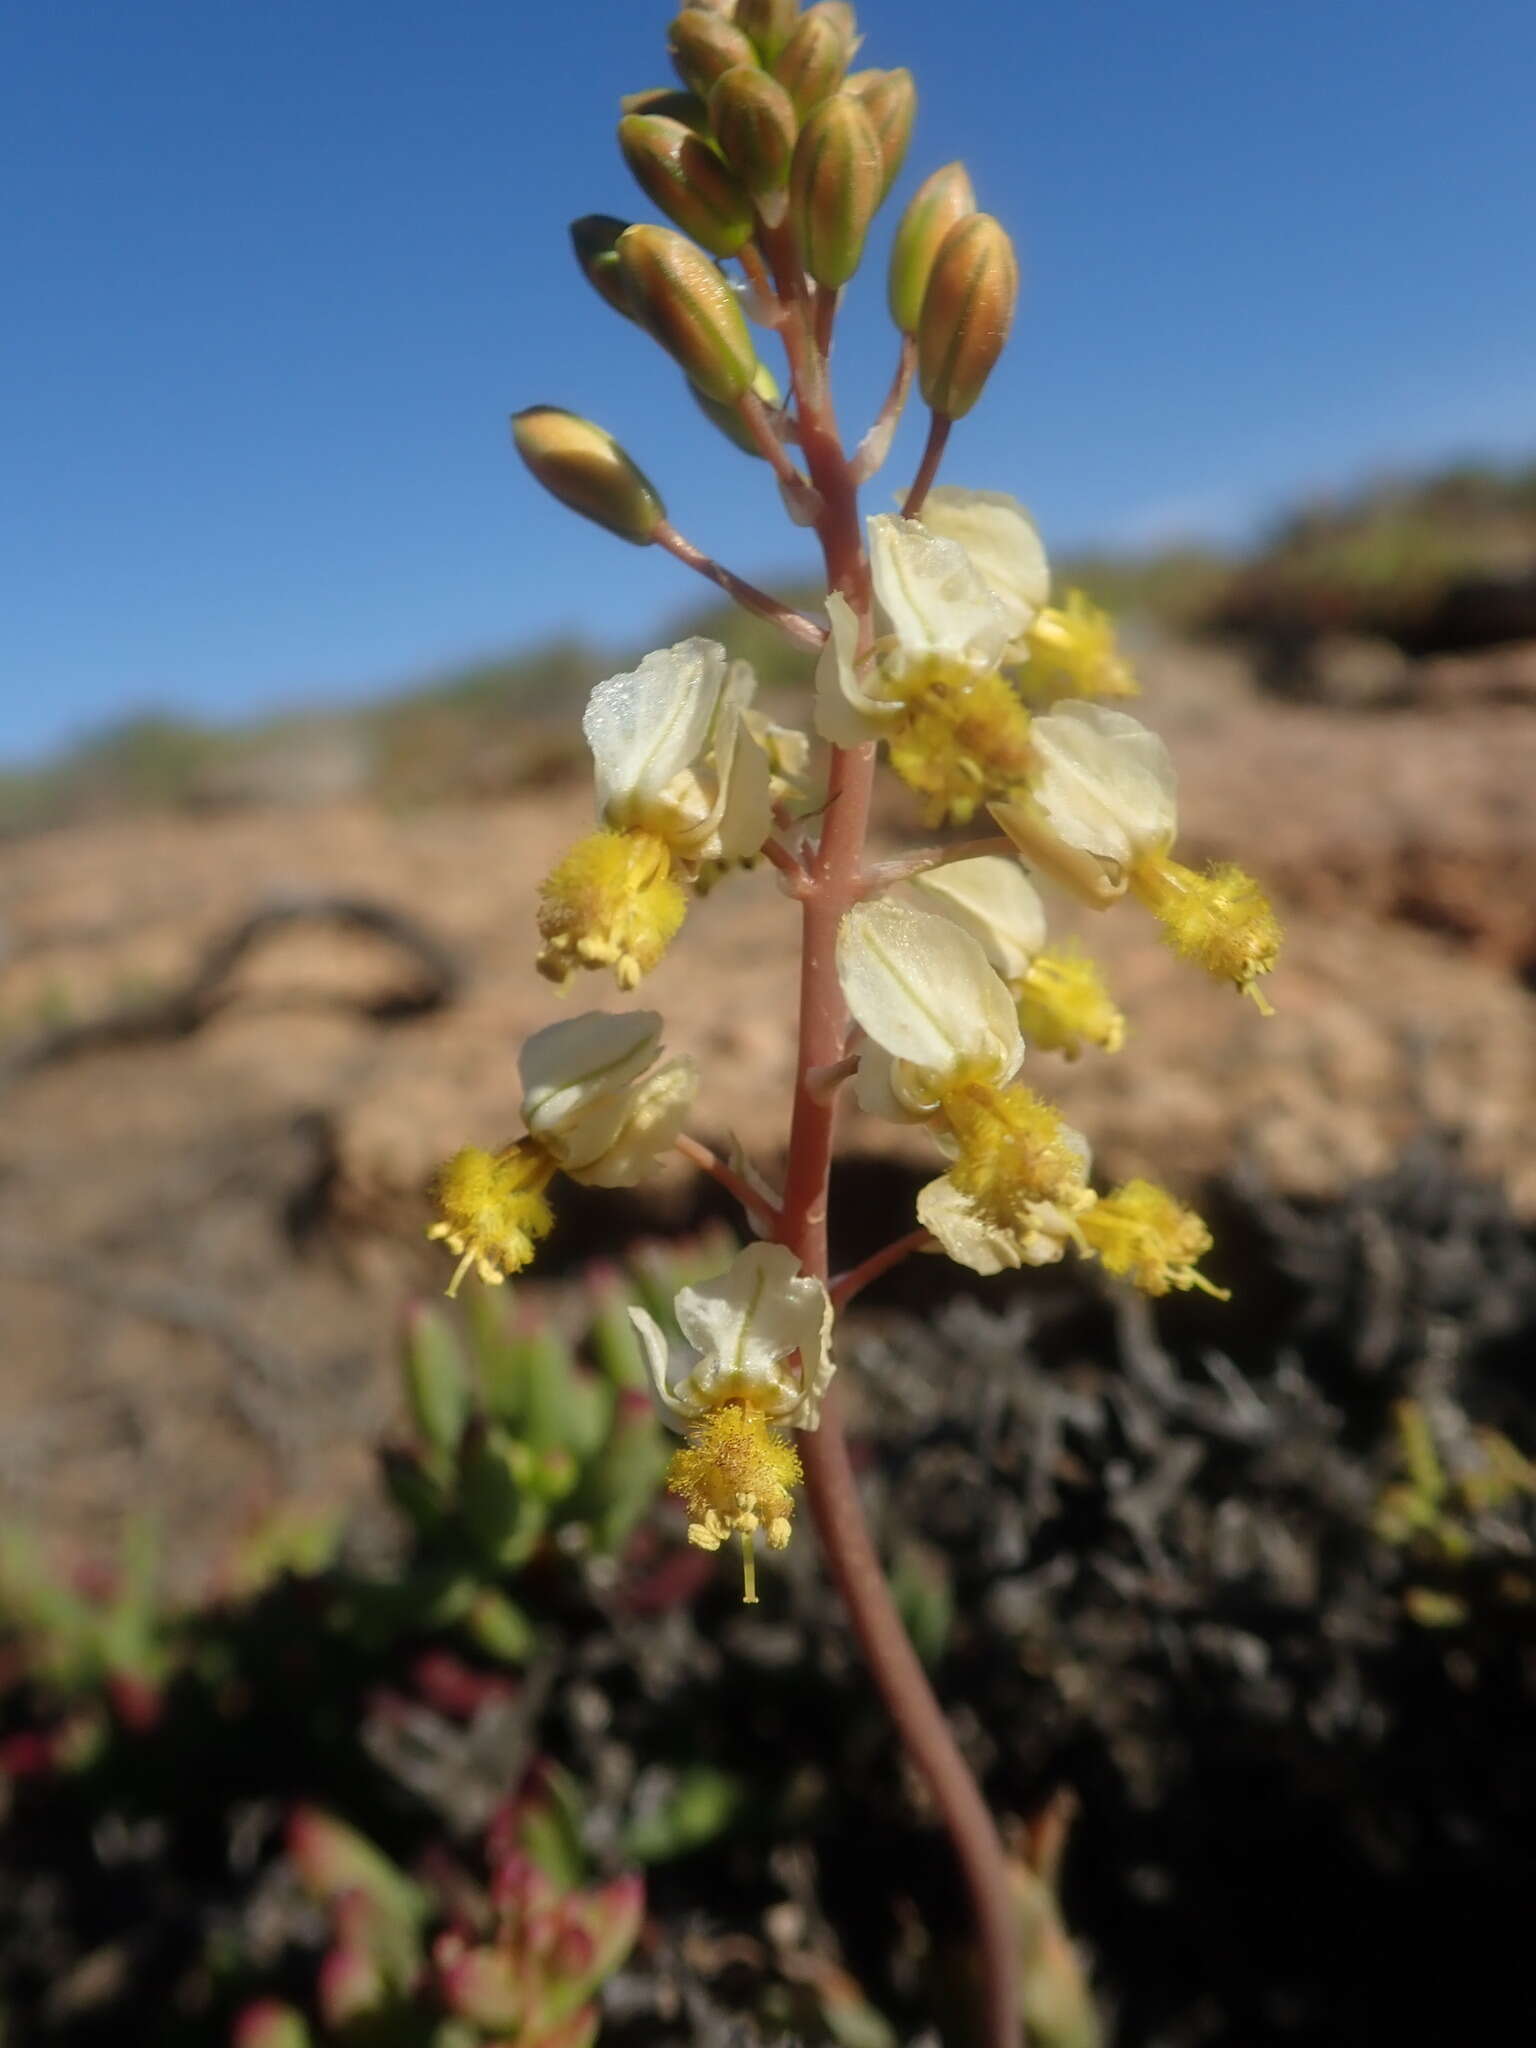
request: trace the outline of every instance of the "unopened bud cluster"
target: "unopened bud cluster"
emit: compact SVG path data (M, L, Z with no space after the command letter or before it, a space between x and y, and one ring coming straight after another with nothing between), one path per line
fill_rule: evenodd
M845 1088L864 1113L926 1132L943 1165L917 1197L913 1240L982 1275L1078 1256L1148 1293L1219 1290L1200 1269L1212 1238L1197 1213L1148 1179L1096 1187L1089 1144L1051 1105L1046 1061L1118 1057L1135 1029L1087 951L1051 940L1046 886L1100 911L1137 904L1180 957L1269 1010L1259 984L1278 958L1279 926L1256 882L1230 863L1199 870L1179 860L1175 769L1160 738L1120 707L1139 687L1109 618L1080 591L1058 589L1035 522L1011 493L934 484L951 428L973 412L1001 360L1014 316L1020 271L1010 238L954 161L917 181L890 232L884 279L898 356L891 398L855 456L846 456L830 398L830 351L840 295L856 280L911 143L917 93L906 69L855 69L860 29L846 0L711 0L678 13L665 40L676 82L627 96L616 128L621 159L659 220L591 212L570 229L577 262L598 295L682 370L695 402L729 441L770 464L792 517L815 528L828 568L823 624L753 589L673 530L655 486L602 427L541 405L515 418L515 445L536 477L559 501L617 536L679 555L816 654L806 731L768 718L751 668L710 639L686 639L597 684L582 721L593 764L593 827L553 865L539 892L537 970L560 990L597 971L626 996L663 961L697 896L771 863L788 895L836 909L805 969L809 1018L843 1015L834 1044L799 1071L801 1108ZM832 1377L833 1286L802 1263L809 1213L792 1148L786 1194L746 1158L721 1162L684 1131L707 1075L661 1052L661 1017L649 1011L587 1011L540 1031L523 1050L521 1132L461 1148L440 1172L434 1230L466 1274L494 1283L526 1267L555 1223L562 1181L627 1188L682 1151L730 1186L757 1238L722 1274L678 1292L669 1327L635 1314L657 1408L683 1439L667 1480L701 1549L739 1542L751 1600L758 1538L772 1551L790 1540L804 1433L816 1429ZM927 827L980 825L986 840L865 867L845 843L880 759L911 792ZM928 448L901 510L859 519L856 490L884 457L913 380L929 415ZM780 376L758 350L783 343Z

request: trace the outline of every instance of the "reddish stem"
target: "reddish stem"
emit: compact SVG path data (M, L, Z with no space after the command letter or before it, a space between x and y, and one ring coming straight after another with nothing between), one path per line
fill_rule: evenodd
M817 1430L800 1435L807 1497L833 1577L901 1740L926 1781L954 1848L973 1905L980 1952L985 2048L1022 2048L1015 1917L1004 1854L994 1823L901 1622L862 1511L834 1385ZM814 1071L835 1065L844 1052L848 1020L835 967L838 923L863 892L862 866L876 756L873 744L832 753L821 835L808 867L803 922L797 1074L785 1190L778 1237L796 1253L804 1270L826 1280L828 1194L836 1095L826 1097L811 1084ZM786 238L768 245L781 299L795 309L784 333L795 378L803 454L823 507L817 525L830 585L845 594L860 620L865 645L872 635L869 569L863 546L856 484L841 445L827 390L824 350L817 349L804 316L805 286ZM942 449L942 434L931 464L925 460L929 481Z
M779 1210L745 1178L707 1146L685 1133L675 1138L673 1149L715 1180L738 1200L751 1216L760 1218L776 1229L782 1220Z
M834 1306L839 1312L867 1286L910 1256L933 1242L930 1233L925 1228L919 1228L887 1245L832 1281L829 1289Z
M872 864L864 870L863 883L865 895L877 893L897 883L942 866L987 855L1017 856L1017 848L1006 835L997 834L944 845L934 845Z
M917 473L902 508L902 517L909 519L918 518L941 463L953 420L935 411L930 418L929 432Z
M667 521L661 521L653 531L653 540L676 558L714 583L744 608L774 623L790 638L803 647L818 651L827 638L825 628L724 567L684 537Z
M802 899L807 890L807 876L801 861L780 841L771 838L765 842L762 850L764 855L777 870L785 876L791 896Z
M777 435L766 406L756 394L749 390L742 397L738 405L739 413L759 450L782 484L791 491L802 492L806 489L805 481Z
M779 303L772 279L758 249L749 240L738 253L740 262L752 291L756 295L763 313L773 315L775 321L782 316L782 308Z

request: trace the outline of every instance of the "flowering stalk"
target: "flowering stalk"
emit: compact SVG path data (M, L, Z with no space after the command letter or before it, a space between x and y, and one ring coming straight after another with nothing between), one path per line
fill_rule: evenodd
M825 1556L889 1713L948 1831L971 1898L981 1956L986 2048L1017 2048L1022 2039L1014 1920L1005 1855L996 1825L940 1707L895 1605L861 1507L835 1389L813 1434L801 1438L806 1492ZM834 748L828 772L828 798L802 904L802 940L796 1080L782 1216L777 1234L810 1273L827 1278L829 1186L836 1104L813 1086L812 1076L841 1057L849 1022L837 972L836 941L842 919L864 892L864 855L877 749L868 743L853 749ZM817 526L830 590L843 593L858 623L858 645L868 647L874 636L869 565L863 548L856 478L839 441L823 360L807 375L808 392L796 380L803 452L825 508ZM801 290L791 277L787 296L798 299Z
M596 827L554 866L540 892L538 970L557 986L597 969L631 992L678 936L693 898L765 860L802 913L795 1083L782 1191L733 1146L728 1161L683 1130L699 1079L688 1060L662 1060L658 1016L591 1012L537 1034L523 1052L522 1136L458 1152L439 1175L437 1236L469 1274L494 1283L525 1266L552 1225L561 1180L629 1187L677 1153L733 1193L755 1238L721 1276L678 1291L673 1313L688 1359L644 1311L631 1311L661 1416L683 1440L667 1471L697 1548L740 1550L744 1600L757 1603L758 1551L788 1544L801 1481L824 1553L894 1725L948 1832L971 1900L979 1945L983 2048L1021 2048L1020 1933L1000 1835L905 1633L862 1512L833 1383L833 1318L868 1283L915 1251L941 1252L977 1275L1082 1256L1149 1293L1217 1288L1198 1268L1212 1241L1200 1217L1150 1181L1095 1191L1087 1143L1018 1072L1026 1055L1116 1055L1126 1023L1091 958L1048 943L1046 908L1023 864L1103 912L1126 900L1156 917L1172 949L1269 1009L1257 983L1275 962L1279 929L1256 883L1228 863L1198 873L1176 860L1176 778L1161 740L1107 700L1137 691L1109 619L1076 590L1055 595L1040 535L1017 498L938 483L953 427L975 407L1007 340L1019 284L1012 244L957 163L932 173L908 201L891 246L887 296L901 351L889 397L858 450L845 451L832 400L830 360L839 306L907 149L915 96L906 71L846 73L858 36L846 0L709 0L673 22L672 57L690 93L687 122L655 109L626 114L619 141L636 179L673 227L586 215L571 231L579 263L601 299L673 358L706 417L738 450L764 462L794 524L815 530L826 575L824 626L748 582L677 533L655 484L600 426L552 406L518 414L513 438L529 469L559 501L626 542L668 551L815 657L814 728L827 749L824 785L813 781L811 739L765 715L750 666L696 636L597 684L582 721L594 764ZM864 1113L924 1128L947 1164L916 1196L915 1227L834 1281L828 1274L829 1179L838 1102L850 1088ZM977 825L977 836L870 863L865 840L881 754L933 827ZM878 468L914 380L930 415L927 441L901 513L861 519L859 486ZM783 344L789 393L759 360L749 320Z

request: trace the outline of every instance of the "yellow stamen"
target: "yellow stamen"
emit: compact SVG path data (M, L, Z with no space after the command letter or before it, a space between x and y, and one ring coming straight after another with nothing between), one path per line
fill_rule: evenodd
M764 1521L769 1547L782 1550L789 1540L793 1502L791 1490L802 1478L801 1462L790 1438L772 1426L760 1410L742 1401L725 1401L689 1432L686 1445L673 1456L667 1477L668 1490L682 1499L690 1515L689 1541L701 1549L717 1550L731 1532L740 1534L744 1565L744 1601L756 1603L753 1536Z
M561 985L579 968L612 967L620 989L630 990L657 964L682 923L688 906L685 892L673 872L672 854L663 838L646 830L602 830L580 841L553 869L543 886L538 922L544 943L537 960L539 973Z
M1118 1277L1129 1277L1138 1288L1153 1296L1195 1288L1223 1301L1230 1298L1230 1291L1216 1286L1195 1270L1195 1262L1212 1248L1212 1236L1200 1215L1177 1202L1164 1188L1137 1178L1099 1200L1081 1220L1082 1235L1108 1271Z
M1043 701L1069 696L1094 699L1133 697L1140 694L1140 685L1118 649L1111 615L1092 603L1080 589L1069 590L1064 608L1046 607L1037 614L1027 634L1031 657L1019 674L1020 688Z
M1229 981L1267 1016L1274 1012L1256 985L1256 978L1273 970L1282 936L1279 922L1257 882L1234 864L1218 862L1202 875L1163 855L1147 854L1135 863L1130 874L1131 889L1161 921L1168 944L1181 956L1198 963L1217 979Z
M889 758L894 771L924 800L923 817L926 824L967 823L983 803L1024 783L1032 767L1028 713L1005 678L997 671L978 672L934 657L893 685L904 707L889 736Z
M460 1259L446 1292L453 1297L472 1267L486 1284L500 1284L507 1275L519 1271L533 1259L536 1242L551 1230L555 1218L543 1193L555 1173L555 1163L531 1140L525 1139L496 1155L477 1148L463 1148L440 1169L433 1186L433 1196L440 1215L427 1233Z
M1085 1161L1055 1109L1028 1090L1018 1085L1002 1088L970 1075L962 1068L947 1084L940 1098L940 1113L956 1143L959 1154L947 1177L986 1221L1003 1230L1016 1229L1036 1205L1047 1204L1062 1211L1074 1236L1078 1228L1072 1220L1095 1199L1086 1187Z
M1069 1061L1078 1058L1086 1044L1110 1053L1120 1051L1125 1039L1125 1018L1108 994L1097 964L1078 947L1058 950L1046 949L1036 956L1022 982L1016 985L1019 1021L1026 1040L1038 1050L1062 1052Z

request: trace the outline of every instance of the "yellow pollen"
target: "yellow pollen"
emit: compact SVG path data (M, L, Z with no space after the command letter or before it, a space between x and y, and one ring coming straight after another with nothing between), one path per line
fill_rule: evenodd
M922 799L925 824L967 823L983 803L1025 783L1032 766L1028 714L1008 681L997 670L978 672L936 657L921 664L894 686L904 708L889 737L889 759L894 770Z
M1196 1288L1220 1300L1229 1300L1231 1291L1216 1287L1195 1269L1195 1262L1211 1249L1212 1237L1202 1218L1155 1184L1137 1178L1104 1197L1081 1220L1082 1234L1109 1273L1128 1278L1145 1293L1159 1297L1171 1290Z
M1080 589L1069 590L1065 608L1045 607L1037 614L1028 632L1030 659L1018 677L1022 688L1044 700L1069 696L1093 699L1133 697L1140 694L1140 685L1118 649L1111 615L1092 603Z
M801 1462L790 1438L772 1426L760 1410L742 1401L725 1401L688 1432L687 1444L673 1456L667 1475L668 1490L682 1499L690 1515L689 1541L704 1550L718 1550L733 1532L741 1536L745 1603L756 1604L753 1535L762 1526L770 1548L782 1550L790 1539L794 1487L802 1478Z
M1111 1053L1121 1050L1125 1036L1125 1018L1108 994L1097 964L1078 947L1058 950L1046 949L1035 957L1026 976L1015 988L1020 1026L1027 1041L1038 1050L1062 1052L1069 1061L1077 1059L1087 1044Z
M1068 1135L1057 1110L1018 1084L1002 1088L971 1076L962 1067L942 1092L940 1112L958 1146L958 1156L947 1177L986 1221L1002 1229L1014 1229L1035 1204L1052 1204L1071 1218L1093 1203L1093 1194L1086 1188L1084 1160Z
M486 1284L498 1284L533 1260L535 1244L552 1229L554 1218L544 1193L557 1167L532 1139L525 1139L496 1155L477 1148L463 1148L441 1167L431 1190L440 1218L428 1229L428 1238L441 1241L460 1261L446 1292L453 1297L471 1267Z
M1227 981L1253 1000L1263 1015L1272 1015L1272 1007L1256 986L1256 978L1273 970L1281 938L1280 924L1256 880L1231 863L1213 864L1203 876L1163 855L1145 855L1132 866L1131 889L1161 921L1168 944L1182 957L1195 961L1215 978Z
M661 836L647 831L603 829L578 842L553 869L543 885L538 922L544 944L536 961L540 974L561 985L579 968L612 967L620 989L631 990L658 962L683 921L688 906L684 889L673 873L672 853Z

